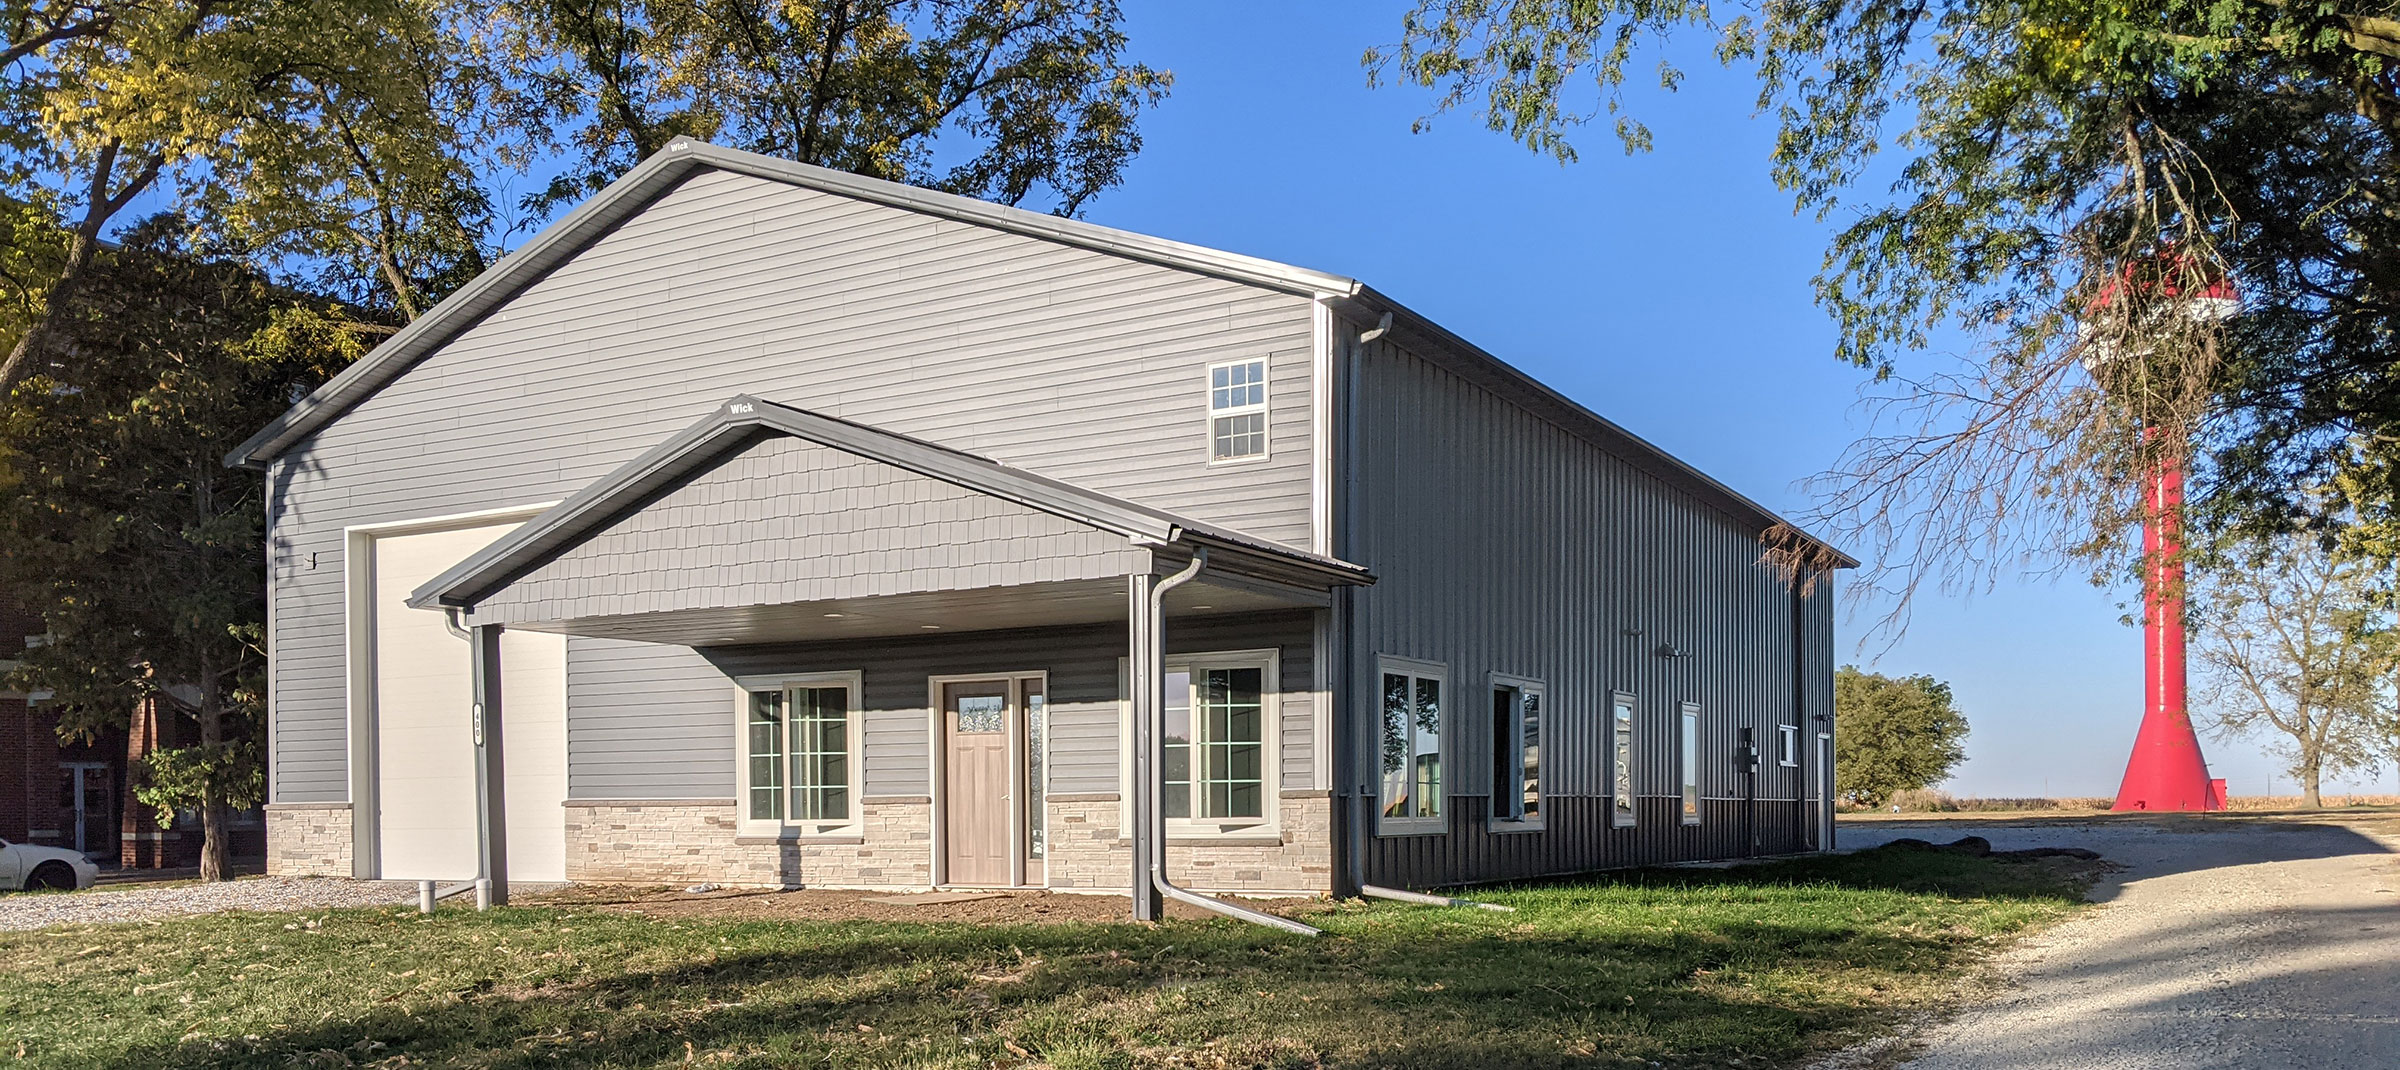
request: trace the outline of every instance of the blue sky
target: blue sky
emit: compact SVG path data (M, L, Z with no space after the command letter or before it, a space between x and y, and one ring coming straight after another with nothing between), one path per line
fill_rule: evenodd
M1627 158L1603 128L1579 139L1583 161L1565 168L1488 132L1470 115L1439 116L1430 134L1409 133L1430 100L1420 90L1366 88L1361 51L1396 37L1402 3L1128 0L1135 54L1176 74L1173 96L1142 122L1146 145L1124 184L1088 205L1092 221L1360 277L1770 507L1795 512L1805 501L1796 482L1828 466L1855 434L1862 373L1831 359L1832 328L1809 291L1830 225L1799 217L1765 174L1773 126L1753 116L1754 83L1696 60L1681 91L1634 93L1635 111L1656 133L1655 151ZM1968 760L1946 788L1969 795L2113 794L2141 711L2142 651L2137 631L2121 623L2123 593L2046 580L2014 583L1970 599L1925 597L1898 643L1858 649L1871 613L1845 618L1839 656L1885 673L1930 673L1951 683L1973 725ZM2204 742L2212 764L2237 795L2296 790L2255 742Z

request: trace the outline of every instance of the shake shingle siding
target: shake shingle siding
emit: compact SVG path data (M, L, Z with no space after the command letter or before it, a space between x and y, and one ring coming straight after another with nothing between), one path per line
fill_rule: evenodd
M763 437L513 581L474 609L474 622L517 623L903 594L1117 577L1148 568L1149 554L1122 537L976 491L800 439Z
M1448 667L1451 712L1446 749L1450 830L1445 835L1371 838L1369 881L1411 887L1746 853L1798 849L1806 825L1795 801L1809 797L1808 770L1776 765L1776 729L1828 711L1818 693L1831 653L1830 583L1804 599L1760 561L1760 532L1589 441L1390 343L1374 343L1359 360L1357 472L1346 557L1374 570L1379 584L1357 592L1360 716L1373 723L1378 653L1431 661ZM1492 672L1530 677L1548 685L1543 764L1545 827L1540 833L1496 833L1491 824L1495 740L1489 678ZM1636 783L1644 799L1637 829L1611 829L1610 694L1622 691L1637 697ZM1702 703L1701 780L1705 821L1690 829L1679 823L1678 715L1682 701ZM1754 784L1734 761L1741 729L1753 729L1765 759ZM1363 731L1354 741L1371 770L1373 741Z
M1309 544L1311 308L1307 299L727 172L700 171L276 461L271 480L273 798L281 802L337 801L348 797L342 553L344 528L541 503L564 498L741 392L968 450L1101 492L1300 546ZM1205 366L1252 357L1270 361L1272 453L1262 463L1207 465ZM692 680L662 667L645 699L640 673L610 686L617 700L679 709ZM684 776L593 773L573 785L654 783L662 798L689 796ZM618 647L579 641L570 646L570 678L589 680L590 660L625 656ZM593 738L571 696L570 741Z

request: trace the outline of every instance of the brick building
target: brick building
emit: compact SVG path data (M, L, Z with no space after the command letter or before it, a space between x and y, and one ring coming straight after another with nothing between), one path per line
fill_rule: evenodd
M201 839L196 821L161 830L151 809L134 798L131 773L149 750L182 744L195 730L186 720L145 703L125 728L108 729L85 741L61 742L55 714L45 710L39 696L0 688L0 839L76 849L102 863L143 869L197 865ZM19 654L43 631L38 615L0 594L0 676L15 668ZM238 822L233 845L236 857L263 855L263 835L253 814Z

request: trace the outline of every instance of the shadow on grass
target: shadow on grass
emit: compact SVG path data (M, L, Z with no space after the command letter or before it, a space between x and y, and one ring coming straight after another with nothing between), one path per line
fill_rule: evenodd
M1948 922L1966 909L1923 896L2068 901L2075 890L2010 873L2010 864L1924 852L1870 853L1724 870L1663 870L1515 887L1519 915L1378 905L1333 907L1317 917L1332 935L1312 942L1227 922L993 927L872 923L703 922L664 926L633 916L579 917L564 931L554 911L519 909L419 926L388 916L359 916L354 941L433 941L418 954L474 957L502 939L528 949L569 930L583 957L556 969L440 959L466 981L392 996L328 992L321 1017L301 993L265 993L301 1009L255 1040L152 1040L106 1051L46 1052L87 1068L479 1065L492 1068L676 1066L994 1066L1125 1067L1171 1060L1226 1066L1516 1067L1728 1064L1738 1058L1791 1059L1889 1011L1866 991L1900 979L1934 977L1961 963L1977 941ZM1687 897L1677 889L1744 892Z
M1818 886L1861 891L1881 891L1942 896L1955 899L2009 900L2063 904L2079 903L2108 865L2077 859L1991 857L1960 850L1890 845L1839 855L1815 855L1726 866L1683 866L1640 869L1494 885L1467 894L1489 898L1494 892L1528 892L1606 887L1675 888L1788 888Z

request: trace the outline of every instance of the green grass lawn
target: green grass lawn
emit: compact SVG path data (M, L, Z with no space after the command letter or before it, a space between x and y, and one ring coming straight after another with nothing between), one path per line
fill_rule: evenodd
M1971 963L2005 936L2060 918L2081 903L2082 881L2045 866L1929 852L1880 851L1735 869L1651 872L1476 892L1516 914L1383 903L1328 905L1311 917L1330 934L1314 941L1226 921L997 927L654 919L586 910L526 908L420 916L395 909L212 917L0 934L0 1065L100 1068L203 1067L1312 1067L1771 1066L1855 1037L1951 994Z

